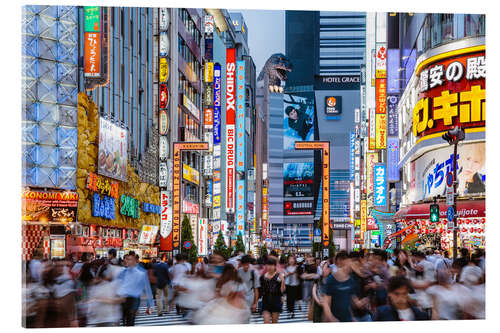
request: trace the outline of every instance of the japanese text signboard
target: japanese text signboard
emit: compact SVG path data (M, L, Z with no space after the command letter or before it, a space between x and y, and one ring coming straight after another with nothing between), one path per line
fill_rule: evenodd
M324 247L328 247L330 240L329 224L330 218L330 187L330 141L296 141L295 144L295 150L322 150L322 196L323 200L322 205L322 226L323 236L322 238Z
M376 125L375 108L369 108L369 127L368 131L369 137L369 149L371 150L375 150L376 148Z
M464 128L479 127L485 127L485 104L486 90L485 86L486 72L485 45L461 50L460 54L444 58L440 55L423 62L417 69L419 80L419 99L413 109L413 135L419 138L448 130L456 126L460 126Z
M219 64L215 64L214 67L214 99L213 106L214 104L213 115L213 141L214 145L220 144L221 140L221 107L222 103L221 96L221 67Z
M100 59L101 55L100 44L100 32L85 32L85 47L84 70L84 77L95 78L100 77Z
M228 48L226 51L226 200L225 207L227 212L234 212L234 206L235 202L234 193L235 169L235 153L236 149L235 130L236 100L235 88L236 84L235 79L236 72L235 55L235 48Z
M387 47L386 43L377 43L376 50L376 79L383 78L385 79L387 76L387 70L386 72L387 64Z
M173 207L172 242L172 246L173 250L180 250L180 229L181 197L181 152L184 150L208 150L208 143L204 142L175 142L173 145L173 176Z
M239 179L236 183L237 187L236 194L236 212L235 216L236 226L236 235L245 235L245 210L246 212L245 205L245 179Z
M386 165L381 163L374 164L374 206L381 208L385 210L387 206L387 180Z
M236 147L237 145L236 154L236 171L245 172L245 135L246 137L245 128L245 61L237 61L237 73L236 71L237 81L236 79L237 84L236 115Z
M399 176L399 171L398 167L399 159L399 137L388 137L387 142L387 182L398 182L400 177Z
M399 134L398 128L399 124L398 119L398 96L394 95L388 97L387 112L387 135L397 137Z
M387 147L387 115L385 114L376 114L376 138L375 136L376 149L386 149Z
M161 237L160 242L160 251L172 251L172 234L171 236L172 228L172 195L170 191L161 191L161 210L160 233Z
M100 7L98 6L85 6L84 9L84 22L85 32L100 32Z
M198 227L198 247L197 245L199 255L208 255L208 219L204 218L200 218L199 220Z
M367 190L367 194L374 193L374 185L373 170L374 166L378 161L378 153L367 153L366 156L366 168ZM369 202L373 203L373 199Z

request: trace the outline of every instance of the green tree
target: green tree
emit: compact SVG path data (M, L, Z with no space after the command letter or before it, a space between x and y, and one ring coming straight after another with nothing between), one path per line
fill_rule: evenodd
M220 253L222 255L227 259L228 257L228 253L230 250L225 243L224 238L221 231L220 233L219 231L214 247L214 252Z
M195 245L191 226L190 222L186 214L182 220L181 231L181 253L188 255L188 261L193 264L193 263L197 262L198 253L197 250L197 246ZM184 242L189 241L191 245L190 249L184 248Z
M240 252L245 253L245 247L242 236L241 234L237 236L237 238L235 248L235 253L236 253Z
M266 245L267 244L263 244L263 245L260 249L260 255L261 257L265 255L267 256L268 255L268 251Z
M336 247L335 249L334 239L333 235L334 233L333 229L330 229L330 235L329 252L329 256L330 258L334 258L336 253Z

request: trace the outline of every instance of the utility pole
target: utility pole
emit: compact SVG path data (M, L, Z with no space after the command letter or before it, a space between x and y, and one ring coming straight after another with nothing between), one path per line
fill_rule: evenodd
M453 260L457 259L457 231L458 225L457 221L456 198L458 196L457 191L457 187L458 183L457 178L457 150L459 142L465 139L465 133L462 127L457 126L450 130L441 137L450 144L454 144L453 165L453 206L452 204L454 214L453 219Z

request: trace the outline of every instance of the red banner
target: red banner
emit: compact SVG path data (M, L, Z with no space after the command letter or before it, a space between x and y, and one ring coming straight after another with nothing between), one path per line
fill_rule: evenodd
M85 52L84 75L87 77L100 77L100 33L96 32L85 32Z

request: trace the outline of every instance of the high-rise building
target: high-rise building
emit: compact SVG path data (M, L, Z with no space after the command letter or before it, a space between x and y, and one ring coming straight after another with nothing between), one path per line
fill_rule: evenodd
M364 12L313 12L286 11L286 53L293 65L293 70L287 78L285 93L312 99L314 106L314 140L329 141L331 150L330 163L330 224L334 231L334 242L338 247L346 249L350 247L353 230L348 224L354 222L353 210L355 203L351 198L356 193L350 184L355 182L355 172L359 173L360 161L355 164L355 156L350 154L357 139L356 114L360 107L360 81L361 65L364 61L366 24ZM322 205L322 191L319 191L321 182L321 159L319 153L314 153L313 214L310 220L305 219L312 229L313 221L318 221L321 215ZM297 45L300 40L308 45ZM289 217L285 224L292 221Z

